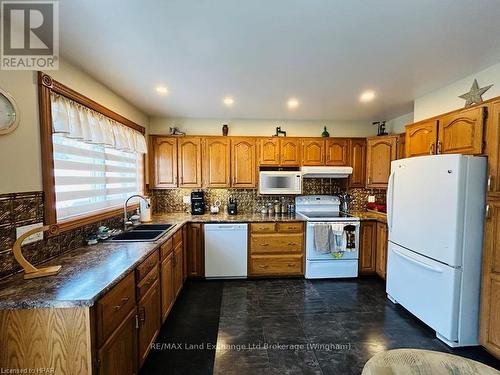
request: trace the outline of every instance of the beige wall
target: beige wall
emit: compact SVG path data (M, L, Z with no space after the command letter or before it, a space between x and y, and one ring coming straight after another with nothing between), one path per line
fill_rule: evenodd
M18 103L20 114L20 124L15 132L5 135L0 135L0 194L6 193L32 191L42 191L40 136L39 132L38 111L37 82L36 72L28 71L0 71L0 88L10 93ZM71 88L87 96L129 119L147 127L149 121L146 115L104 86L80 70L61 60L59 71L46 72L57 80Z
M405 126L409 124L413 123L414 114L415 113L412 112L408 113L393 119L386 122L386 128L389 133L396 133L394 134L406 132L405 131Z
M262 136L270 136L275 134L276 126L281 126L282 130L287 131L287 136L321 136L324 126L326 126L331 136L345 137L370 136L376 134L376 127L372 126L370 121L357 122L341 121L332 121L328 120L322 121L274 120L258 120L236 119L231 120L215 119L173 118L162 118L154 117L150 119L149 134L168 134L169 127L175 126L188 134L205 135L222 135L222 125L226 123L229 124L229 135Z

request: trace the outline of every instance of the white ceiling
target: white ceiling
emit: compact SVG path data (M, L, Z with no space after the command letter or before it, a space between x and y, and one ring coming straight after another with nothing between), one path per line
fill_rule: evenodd
M358 120L389 119L412 110L412 99L500 61L500 0L156 0L60 0L61 52L64 58L77 65L151 116L275 119L327 119ZM378 97L370 104L358 103L359 94L366 89L374 89ZM300 99L300 107L292 112L285 106L289 96ZM236 103L230 110L220 102L225 95L234 96ZM166 96L160 96L154 91L157 84L165 84L171 92Z

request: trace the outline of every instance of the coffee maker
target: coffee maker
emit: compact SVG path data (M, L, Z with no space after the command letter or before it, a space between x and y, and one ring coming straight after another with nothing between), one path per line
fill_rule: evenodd
M194 215L203 215L205 212L205 205L204 192L202 191L194 191L192 192L191 193L191 214Z

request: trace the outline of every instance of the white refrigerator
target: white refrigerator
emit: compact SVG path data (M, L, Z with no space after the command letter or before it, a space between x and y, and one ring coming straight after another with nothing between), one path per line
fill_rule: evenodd
M478 345L480 282L485 206L486 174L486 158L454 154L444 155L433 155L397 160L392 162L387 194L388 226L389 235L386 291L390 300L401 305L436 331L437 337L452 347Z

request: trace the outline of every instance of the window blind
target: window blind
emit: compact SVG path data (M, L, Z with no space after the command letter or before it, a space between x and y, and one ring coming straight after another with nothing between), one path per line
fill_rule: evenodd
M107 209L122 206L126 198L133 194L142 194L143 180L143 158L142 154L114 149L103 145L87 143L80 140L72 139L60 134L55 133L52 137L53 141L53 151L56 203L57 220L63 220L84 214L90 214Z

